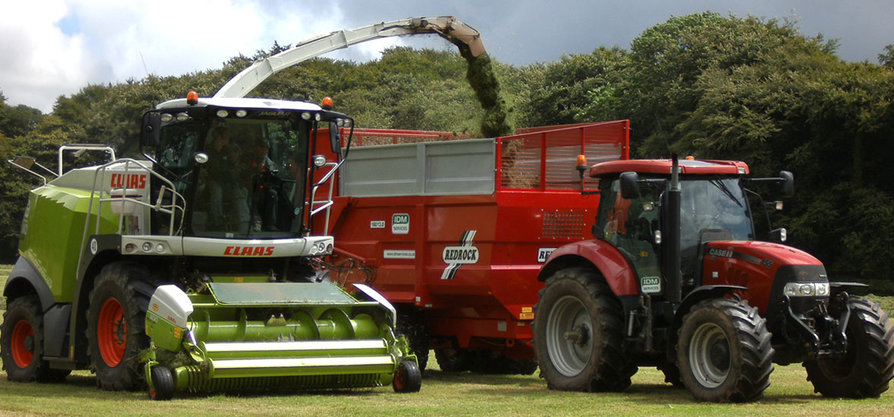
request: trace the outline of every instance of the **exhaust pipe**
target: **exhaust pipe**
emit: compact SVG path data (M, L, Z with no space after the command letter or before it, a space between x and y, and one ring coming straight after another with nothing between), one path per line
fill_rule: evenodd
M677 154L672 154L671 181L667 197L666 224L667 224L666 237L666 281L667 286L666 291L667 300L674 305L678 305L681 301L682 284L681 267L681 233L680 229L681 215L681 190L679 180L679 164Z

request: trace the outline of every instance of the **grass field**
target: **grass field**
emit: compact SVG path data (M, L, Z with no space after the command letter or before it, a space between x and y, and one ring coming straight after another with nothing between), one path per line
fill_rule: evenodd
M663 375L653 368L643 368L633 377L633 385L623 393L595 394L550 391L538 376L502 376L443 373L432 358L426 371L421 392L413 394L395 394L390 387L363 390L269 395L258 394L236 395L187 396L168 402L151 402L145 392L109 392L97 390L94 376L85 371L74 372L63 384L21 384L7 381L5 373L0 371L0 415L71 415L75 416L116 415L277 415L300 416L306 415L341 417L350 415L379 416L405 415L424 416L570 416L589 415L654 416L670 415L755 416L815 416L819 415L894 416L894 391L885 392L880 398L863 400L826 399L814 393L801 365L777 366L771 378L771 385L760 402L745 404L711 404L695 403L688 392L663 383ZM894 310L894 297L874 297L885 305L888 312ZM0 287L5 280L10 267L0 267Z

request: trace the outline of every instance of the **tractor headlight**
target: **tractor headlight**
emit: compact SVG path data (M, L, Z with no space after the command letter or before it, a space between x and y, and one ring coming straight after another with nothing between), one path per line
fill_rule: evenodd
M794 282L790 282L784 286L784 294L790 297L828 296L829 292L829 283Z

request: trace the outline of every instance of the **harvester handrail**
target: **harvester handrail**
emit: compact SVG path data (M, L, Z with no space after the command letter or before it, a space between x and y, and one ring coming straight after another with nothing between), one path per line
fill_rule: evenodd
M111 146L98 144L67 144L59 147L58 154L58 176L63 175L63 158L64 152L69 150L73 151L77 154L87 151L103 151L109 153L111 158L110 162L114 162L116 159L116 155L114 150Z
M118 159L97 167L95 173L86 215L79 257L83 255L88 236L89 222L93 214L93 202L98 201L94 234L100 234L103 202L116 202L137 204L149 207L156 211L162 212L170 215L170 223L168 228L169 236L173 236L181 231L183 218L182 214L185 210L185 198L177 192L172 182L154 171L142 162L131 158ZM150 175L163 183L160 190L158 203L154 205L144 203L138 200L127 197L128 186L118 188L123 190L123 196L119 198L103 198L104 191L99 189L99 196L97 200L97 180L101 184L105 184L105 177L107 169L114 166L123 165L125 176L133 163ZM172 195L172 200L169 206L161 206L162 197L168 189ZM122 233L123 229L124 215L119 217L118 228L118 234ZM181 211L180 224L174 229L176 216L175 211ZM183 203L178 205L178 200Z
M324 167L330 167L330 170L323 176L319 182L313 184L311 192L311 198L309 202L310 216L311 218L320 212L326 210L325 224L323 233L329 230L329 224L332 204L334 204L333 195L334 181L329 181L337 171L341 163L329 162L324 165ZM328 183L329 188L328 191L327 200L315 201L316 193L319 187ZM319 204L316 208L315 206Z

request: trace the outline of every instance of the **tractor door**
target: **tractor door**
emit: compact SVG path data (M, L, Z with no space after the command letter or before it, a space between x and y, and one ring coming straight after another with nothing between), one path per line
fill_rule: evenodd
M593 230L596 237L612 244L626 257L634 269L644 293L660 293L660 270L658 258L658 246L655 242L655 232L659 227L659 212L657 200L657 191L647 184L641 185L640 196L634 199L626 199L621 196L620 180L614 180L602 188L597 223Z

